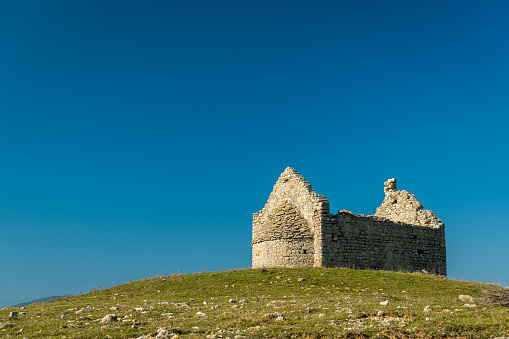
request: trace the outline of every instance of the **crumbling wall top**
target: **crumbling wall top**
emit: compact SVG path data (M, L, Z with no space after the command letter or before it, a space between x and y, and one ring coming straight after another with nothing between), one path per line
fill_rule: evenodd
M416 199L415 195L404 190L400 191L397 190L396 179L392 178L385 182L384 185L385 198L381 205L376 210L375 216L382 217L397 222L403 222L409 224L439 228L444 226L440 219L437 218L433 211L424 209L422 204Z

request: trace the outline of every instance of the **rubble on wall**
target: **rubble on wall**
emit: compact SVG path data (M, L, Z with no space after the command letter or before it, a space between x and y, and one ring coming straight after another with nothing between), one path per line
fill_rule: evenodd
M384 185L385 197L381 205L377 209L375 215L381 217L383 217L396 222L403 222L409 224L433 227L436 228L443 226L443 223L435 215L431 210L425 210L420 202L416 199L415 195L404 190L400 191L397 190L396 179L393 178L388 180Z

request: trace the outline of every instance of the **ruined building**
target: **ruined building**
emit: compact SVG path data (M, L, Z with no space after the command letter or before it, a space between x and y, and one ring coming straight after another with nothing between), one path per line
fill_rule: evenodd
M316 193L308 182L293 168L288 167L281 175L274 186L265 207L253 215L252 268L269 267L345 267L412 271L425 270L431 273L446 275L446 260L445 227L432 211L423 209L422 205L410 192L397 190L396 179L389 179L384 185L385 199L377 209L375 215L359 215L343 210L331 215L327 198Z

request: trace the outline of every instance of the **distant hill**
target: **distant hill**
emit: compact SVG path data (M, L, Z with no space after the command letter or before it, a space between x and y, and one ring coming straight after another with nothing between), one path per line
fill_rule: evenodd
M39 298L39 299L21 303L11 306L12 307L20 307L30 305L36 303L45 303L55 299L59 299L64 297L62 296L51 296L49 297L43 298Z

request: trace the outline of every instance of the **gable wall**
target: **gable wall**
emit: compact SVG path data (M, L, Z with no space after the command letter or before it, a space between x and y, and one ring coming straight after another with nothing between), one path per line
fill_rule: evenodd
M276 182L265 206L260 212L253 214L252 267L285 267L308 266L321 266L322 257L321 244L322 216L329 214L329 204L326 198L315 193L312 189L310 184L292 168L287 168Z

